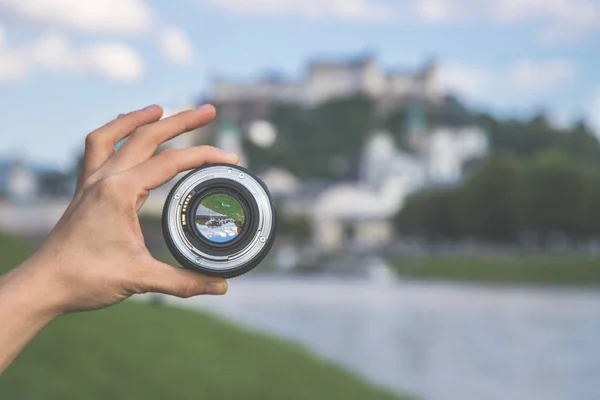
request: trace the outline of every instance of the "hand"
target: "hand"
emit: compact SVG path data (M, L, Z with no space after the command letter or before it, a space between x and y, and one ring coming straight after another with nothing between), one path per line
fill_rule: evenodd
M206 124L215 118L215 108L209 105L160 120L163 110L157 106L149 107L120 116L87 136L85 152L75 195L67 210L40 249L25 263L10 274L29 288L30 296L44 302L57 315L75 311L92 310L115 304L134 294L157 292L183 297L205 294L224 294L228 287L223 279L206 277L197 273L168 265L154 259L145 245L137 214L151 190L170 180L180 172L208 163L222 162L237 163L237 157L210 146L203 146L180 150L166 150L154 156L160 144L178 135ZM127 141L115 152L115 144L126 137Z

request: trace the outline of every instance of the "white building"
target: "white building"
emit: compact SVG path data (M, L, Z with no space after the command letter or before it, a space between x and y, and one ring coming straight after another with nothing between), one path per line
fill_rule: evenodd
M374 98L400 98L411 95L418 96L434 101L442 98L443 94L439 84L438 72L434 63L428 63L416 72L385 72L371 56L357 59L344 61L317 61L310 63L304 77L297 81L270 78L245 83L220 80L214 81L212 99L217 104L229 104L239 102L273 102L296 103L308 105L317 104L333 98L343 97L355 94L364 94Z
M433 186L458 184L463 177L463 164L469 160L482 157L487 153L487 136L483 131L475 127L463 128L437 128L430 132L422 131L420 140L421 150L414 156L398 149L389 133L381 132L372 135L364 150L361 167L361 176L357 183L347 183L336 185L323 192L315 202L312 214L315 244L324 250L335 250L344 245L367 248L382 246L389 243L394 234L393 217L403 208L406 197L424 187Z
M488 150L488 141L485 133L482 129L472 126L471 127L455 128L446 128L448 127L437 128L428 133L422 153L423 161L426 167L427 177L428 181L434 184L440 184L445 185L458 183L463 175L463 166L466 161L484 156Z
M371 246L385 245L393 236L392 218L402 207L407 196L424 187L456 185L462 180L465 162L482 157L488 152L487 133L467 122L458 127L450 127L438 122L435 127L427 127L426 114L430 109L448 111L445 92L440 85L437 65L428 62L417 71L386 72L371 56L356 59L337 61L316 61L309 63L305 73L299 80L287 80L273 77L249 82L214 81L211 101L221 106L220 111L227 121L233 121L247 133L248 138L261 147L269 147L278 135L275 128L266 121L273 103L291 103L306 106L312 106L332 99L361 94L372 98L379 112L383 114L404 106L408 111L406 127L410 152L400 151L390 133L378 132L373 134L364 148L358 182L338 184L317 192L311 191L304 197L302 188L290 183L289 177L284 177L280 171L266 178L280 186L286 209L312 217L316 243L320 248L333 249L345 244Z

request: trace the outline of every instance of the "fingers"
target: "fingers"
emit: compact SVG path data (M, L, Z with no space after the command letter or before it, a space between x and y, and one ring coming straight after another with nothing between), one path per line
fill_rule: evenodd
M206 294L211 295L221 295L227 292L227 282L221 278L208 277L195 272L171 266L153 259L144 273L143 282L138 282L135 284L141 284L143 291L148 292L161 293L176 296L182 298L188 298L194 296Z
M185 111L159 121L153 124L137 130L129 139L117 152L111 163L115 161L111 168L119 171L123 171L135 166L145 161L153 155L158 148L160 144L173 138L181 134L200 127L209 123L215 118L216 114L215 108L211 105L206 105L194 110Z
M140 185L145 190L152 190L174 178L178 173L201 166L201 165L213 163L228 163L235 164L239 161L237 155L228 153L211 146L200 146L186 149L171 149L165 150L149 160L133 168L126 173L128 175L127 179Z
M139 127L157 121L161 118L163 111L158 105L152 105L143 109L131 112L127 114L121 114L114 120L99 128L88 135L85 142L85 150L80 173L80 182L88 177L103 165L113 154L115 145L121 140L129 135Z

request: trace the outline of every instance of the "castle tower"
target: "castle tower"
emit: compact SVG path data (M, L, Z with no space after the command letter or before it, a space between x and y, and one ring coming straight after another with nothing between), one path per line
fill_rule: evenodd
M439 67L437 62L434 58L430 58L425 64L421 73L421 78L423 87L422 88L424 96L434 102L441 101L443 98L444 91L440 84L439 77Z
M413 98L409 100L407 107L406 129L411 149L420 162L424 166L425 172L425 180L430 180L430 170L432 163L431 148L431 133L430 129L427 125L426 106L423 100Z
M420 154L424 151L427 138L427 132L426 111L422 101L415 98L412 98L408 100L406 108L406 120L405 127L411 149L415 153Z

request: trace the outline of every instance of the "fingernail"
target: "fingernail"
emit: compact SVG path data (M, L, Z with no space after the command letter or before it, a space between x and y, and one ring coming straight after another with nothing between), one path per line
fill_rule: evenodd
M148 111L152 110L157 107L157 106L153 104L154 105L150 105L144 108L143 111Z
M198 111L202 111L202 112L215 110L214 106L209 104L206 104L199 107L198 106Z
M229 158L232 163L235 163L239 160L239 156L237 154L230 152L225 152L226 157Z
M225 294L227 290L227 283L223 281L219 281L217 282L209 282L207 286L207 294L220 295Z

